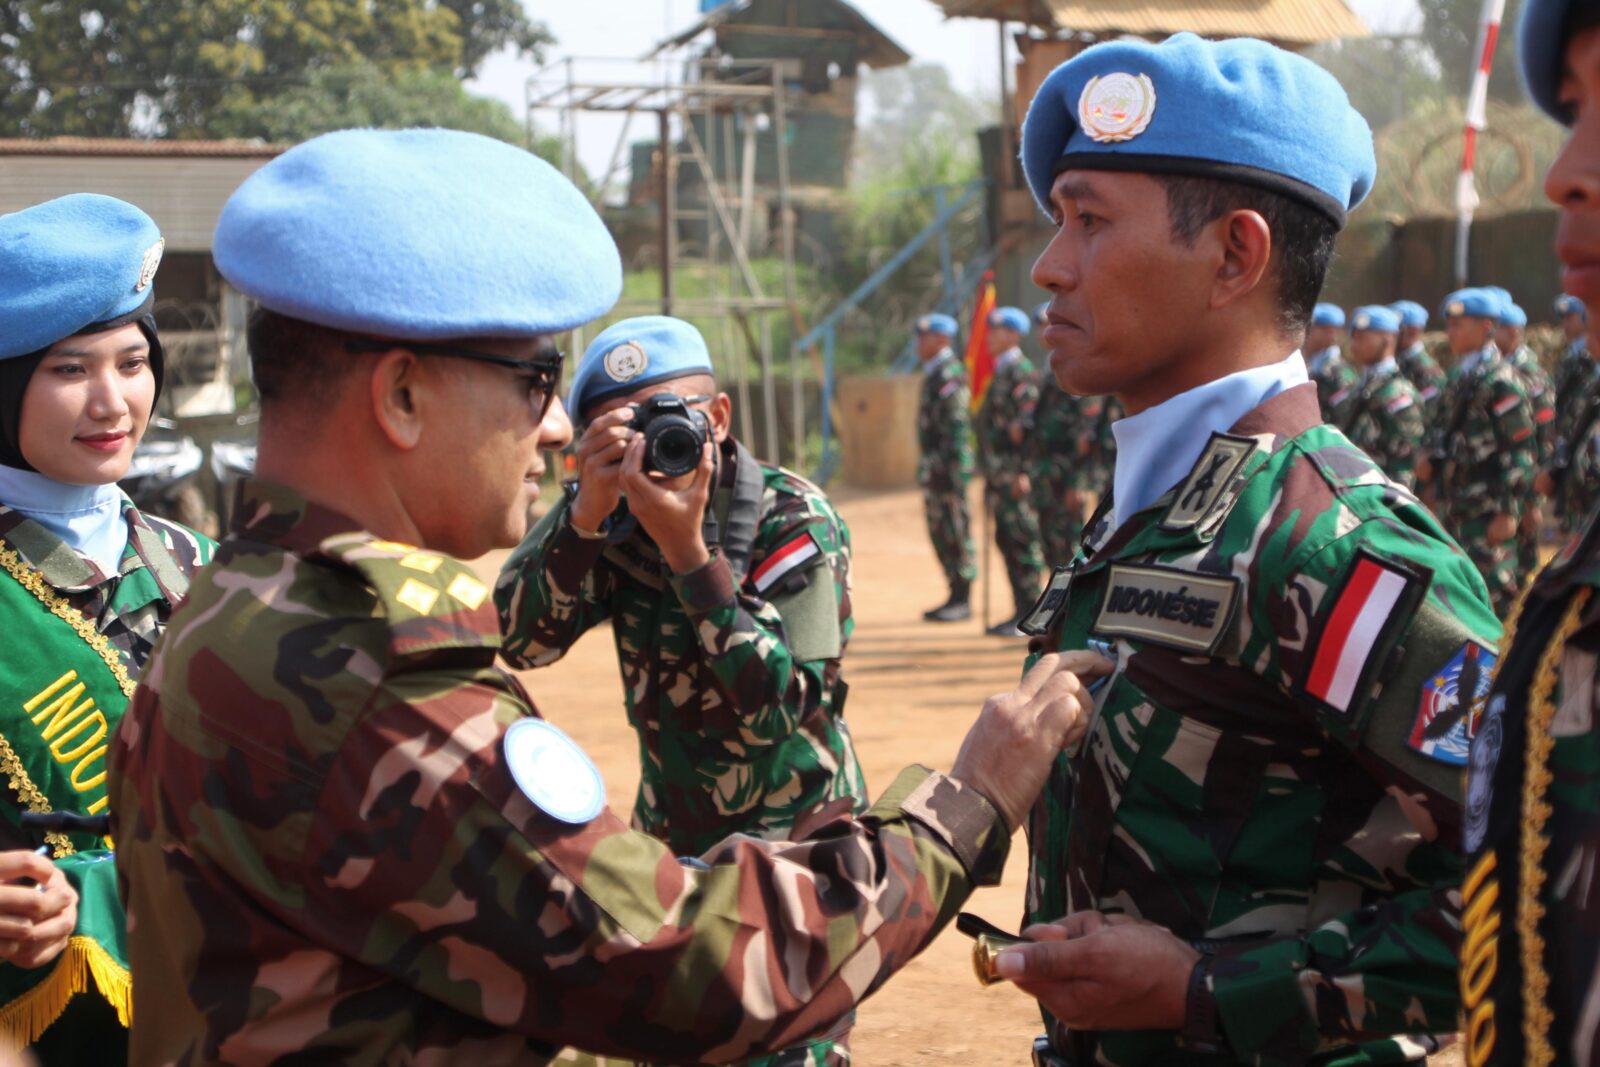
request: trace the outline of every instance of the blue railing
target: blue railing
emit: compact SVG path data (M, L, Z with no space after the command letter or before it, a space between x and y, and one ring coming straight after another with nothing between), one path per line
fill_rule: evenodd
M958 279L955 273L950 246L949 229L956 217L982 195L985 184L982 180L955 187L960 192L952 199L945 185L933 188L937 215L923 229L844 299L796 343L796 355L821 344L823 359L823 379L821 385L821 422L822 454L813 479L824 485L837 467L832 414L834 390L834 361L838 327L846 316L877 290L931 240L939 240L943 289L937 310L953 313L959 308L962 293L970 292L982 274L993 262L996 251L991 249L966 266ZM900 373L914 342L910 341L891 367L891 373Z

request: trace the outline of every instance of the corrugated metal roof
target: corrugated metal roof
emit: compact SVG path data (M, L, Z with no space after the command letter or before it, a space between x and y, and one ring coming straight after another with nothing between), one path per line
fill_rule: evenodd
M243 140L160 140L60 137L37 139L0 139L0 156L95 156L205 158L273 158L290 146Z
M1369 36L1370 31L1344 0L935 0L948 17L976 17L1027 21L1061 30L1106 35L1164 36L1184 30L1210 37L1250 36L1295 45L1307 45L1336 38Z
M853 6L840 0L828 0L826 9L813 3L813 14L836 15L867 41L861 59L874 69L896 66L910 61L910 54L892 38ZM755 0L733 0L714 9L692 26L662 41L648 55L653 56L670 47L680 47L708 29L717 29L725 24L743 21L740 17L751 8Z

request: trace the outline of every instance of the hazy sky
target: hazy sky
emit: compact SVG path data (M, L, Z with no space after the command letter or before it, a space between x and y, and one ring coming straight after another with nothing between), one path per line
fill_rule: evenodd
M549 26L559 43L549 52L552 60L567 56L630 59L645 55L660 39L695 23L700 17L698 0L524 0L529 13ZM943 62L957 87L991 96L998 90L999 44L994 22L969 19L947 20L930 0L852 0L855 6L912 55L914 60ZM472 89L507 101L519 116L525 114L528 78L535 72L535 64L503 54L488 59ZM580 119L577 141L579 159L592 174L604 172L623 126L621 117L588 114ZM1421 23L1414 0L1347 0L1377 33L1414 31ZM625 65L592 66L593 76L617 81L636 74ZM640 115L629 130L629 140L653 137L652 116ZM536 117L542 127L554 131L558 115L547 111Z

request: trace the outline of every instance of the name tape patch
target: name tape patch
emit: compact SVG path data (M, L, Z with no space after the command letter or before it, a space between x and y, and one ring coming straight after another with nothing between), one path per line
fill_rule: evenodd
M1206 575L1165 567L1113 564L1109 569L1106 591L1092 630L1098 634L1130 637L1186 652L1212 654L1228 628L1235 609L1241 582L1237 578Z

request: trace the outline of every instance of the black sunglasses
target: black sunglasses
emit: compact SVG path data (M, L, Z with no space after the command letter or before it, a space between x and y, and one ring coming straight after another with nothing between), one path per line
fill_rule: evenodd
M422 342L370 339L355 339L346 342L345 351L358 354L384 352L398 348L422 355L432 355L473 360L529 373L528 393L531 403L537 394L537 422L542 423L559 388L565 355L555 347L542 348L528 361L467 348Z

